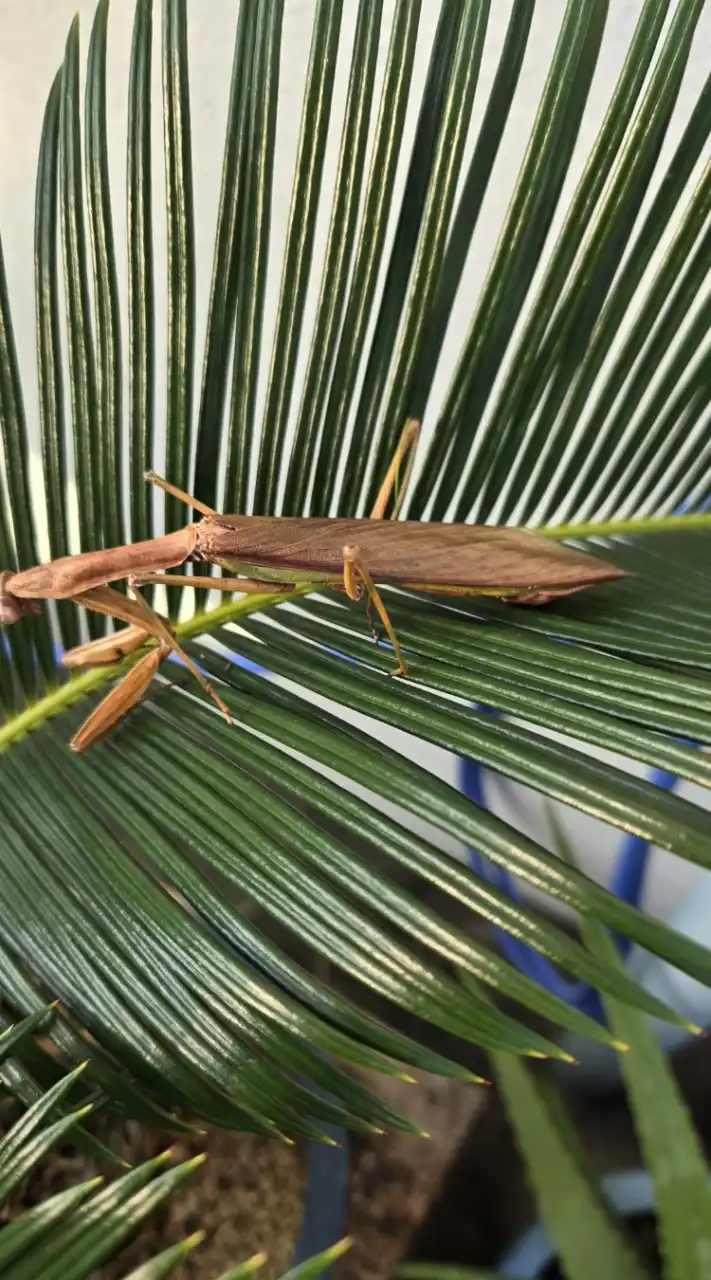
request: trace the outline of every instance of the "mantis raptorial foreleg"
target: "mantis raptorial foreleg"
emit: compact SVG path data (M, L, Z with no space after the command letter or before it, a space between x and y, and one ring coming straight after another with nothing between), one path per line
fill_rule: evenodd
M137 650L151 637L159 638L155 628L147 629L146 620L134 623L113 634L87 643L69 650L63 655L62 662L65 668L72 669L108 665L113 665ZM160 573L137 576L131 580L135 589L150 584L181 587L186 586L208 590L214 589L249 594L281 594L293 588L293 584L282 585L241 578L210 578L202 579L189 576ZM73 598L74 602L88 608L94 607L85 594ZM183 656L171 629L171 648ZM97 610L115 616L121 616L112 608ZM160 615L154 614L166 626L170 625ZM115 593L119 599L126 599ZM148 607L145 601L141 598L142 603Z
M63 655L62 663L66 668L88 667L113 664L141 647L149 636L159 637L154 627L147 627L145 611L149 606L142 600L145 609L141 611L144 619L143 623L132 624L119 633L73 648ZM202 580L184 575L176 575L169 578L162 574L144 574L134 578L134 586L153 583L180 586L187 585L193 587L204 585ZM214 510L160 478L153 472L147 472L144 479L156 484L205 515L215 514ZM103 610L123 620L127 620L119 609ZM91 609L91 603L85 599L77 599L76 603L83 603ZM209 589L212 584L212 579L205 579L204 586ZM174 637L171 630L171 646L175 648ZM160 617L151 610L152 618Z
M184 651L178 642L171 628L152 609L140 594L139 586L141 579L137 576L133 576L128 579L128 586L134 598L143 612L147 622L152 625L152 629L149 633L168 644L171 650L175 652L182 660L188 669L204 690L212 699L225 716L229 724L232 722L229 710L224 702L215 692L211 685Z
M119 631L66 651L62 657L62 664L66 669L87 668L108 665L114 665L143 645L147 638L146 626L142 623L128 626ZM76 603L82 603L77 597Z
M169 646L161 641L156 648L149 650L113 688L85 720L70 741L70 748L79 753L103 737L143 696L157 673L162 662L170 651Z
M71 741L70 746L77 751L83 750L107 732L141 697L150 684L164 658L172 651L180 657L201 686L231 723L229 709L181 647L169 623L152 609L142 597L134 577L128 577L128 586L133 599L124 596L107 586L97 587L73 597L74 602L95 611L130 622L130 626L116 637L107 637L64 655L71 659L66 665L83 665L81 655L91 648L94 663L101 665L126 655L151 636L158 641L157 647L144 656L108 694L94 710ZM126 632L130 632L130 648L124 647Z
M130 624L121 631L67 651L63 656L62 663L66 668L89 667L114 664L141 646L149 636L168 642L168 636L172 647L174 640L172 629L166 619L152 611L149 619L146 614L145 601L132 600L107 586L101 586L70 597L75 604Z

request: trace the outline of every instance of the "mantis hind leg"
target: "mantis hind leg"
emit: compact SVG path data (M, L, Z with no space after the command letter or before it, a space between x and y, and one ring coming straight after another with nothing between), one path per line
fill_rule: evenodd
M351 600L359 601L362 594L358 584L359 577L368 596L369 611L374 607L392 644L399 666L390 673L394 676L406 675L408 670L399 641L379 592L362 558L359 548L346 546L343 550L343 580L344 590Z
M406 422L375 502L370 514L370 519L382 519L393 491L397 490L394 505L389 518L396 519L404 501L414 465L416 449L420 433L420 422L412 418ZM406 462L404 475L401 479L400 472L403 462Z
M393 508L388 518L393 520L397 518L407 491L413 468L421 424L417 419L409 418L405 424L392 459L370 514L370 519L382 519L394 489L398 490ZM369 593L366 614L375 642L379 641L381 637L373 615L374 601L373 596ZM400 469L406 458L405 474L400 481Z

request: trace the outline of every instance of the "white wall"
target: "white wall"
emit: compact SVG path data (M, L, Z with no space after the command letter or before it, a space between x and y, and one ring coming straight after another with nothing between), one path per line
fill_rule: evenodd
M30 421L36 421L33 280L33 209L36 162L46 94L62 57L64 40L75 11L80 13L83 54L87 45L95 0L0 0L0 222ZM191 0L189 13L197 235L199 332L201 336L206 314L232 51L237 0ZM515 180L565 7L563 0L540 0L518 95L457 303L451 340L444 351L434 399L447 385ZM294 153L298 135L301 91L306 68L314 0L287 0L274 212L274 269L270 275L268 309L273 317L278 292L280 255L286 229ZM123 206L127 80L133 6L126 0L114 0L111 13L108 100L117 243L120 251L126 239ZM601 121L641 6L641 0L611 0L608 26L575 161L565 191L571 192ZM676 125L665 146L663 159L668 156L709 69L708 50L711 46L711 4L701 19L692 63L681 93ZM571 814L568 825L585 862L595 874L605 876L614 844L602 824ZM493 0L491 24L473 122L474 131L493 78L511 7L510 0ZM649 904L654 910L668 909L696 874L688 865L660 856L659 875ZM539 801L518 791L513 815L511 794L502 800L491 790L496 807L545 838L545 825ZM414 87L422 82L439 6L425 0ZM449 778L455 777L454 762L444 753L423 745L418 749L422 763ZM155 117L156 213L161 211L163 184L159 114ZM353 32L357 0L345 0L345 50ZM160 100L159 36L160 5L156 0L155 99ZM346 75L337 76L335 112L342 113L346 89ZM158 282L164 278L164 249L158 239L156 269ZM327 173L334 174L338 141L335 135L328 154ZM159 375L157 409L159 422L165 410ZM385 27L393 10L392 0L384 0ZM163 328L158 324L158 351L164 350Z

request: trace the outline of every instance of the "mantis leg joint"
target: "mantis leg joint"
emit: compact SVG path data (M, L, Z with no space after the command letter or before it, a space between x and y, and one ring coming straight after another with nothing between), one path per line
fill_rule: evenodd
M394 676L407 675L408 670L399 641L379 592L362 558L360 548L353 546L345 546L342 551L343 561L343 578L345 593L353 600L358 601L361 597L364 589L368 596L369 614L372 607L376 610L391 642L398 662L397 668L389 673ZM362 584L362 589L358 584L358 578Z

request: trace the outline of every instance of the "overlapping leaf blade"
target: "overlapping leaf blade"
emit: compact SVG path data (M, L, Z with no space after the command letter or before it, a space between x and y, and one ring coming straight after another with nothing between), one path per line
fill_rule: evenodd
M496 1081L501 1089L517 1142L534 1185L541 1214L556 1244L557 1252L571 1280L593 1280L601 1269L614 1280L651 1280L651 1273L642 1262L606 1200L560 1099L547 1081L537 1081L530 1070L516 1060L497 1057L495 1064Z
M203 1161L203 1155L164 1171L169 1151L138 1167L103 1191L98 1190L103 1180L100 1176L55 1194L20 1214L16 1212L0 1229L0 1269L15 1280L30 1280L38 1274L86 1280L97 1265L113 1256L160 1204L164 1202ZM69 1136L82 1147L80 1119L92 1108L75 1109L52 1123L51 1119L70 1093L74 1094L84 1066L66 1075L60 1075L53 1087L38 1094L32 1104L0 1138L0 1207L4 1206L25 1179ZM204 1239L204 1232L197 1232L131 1272L132 1280L160 1280L171 1273L181 1260ZM0 1035L3 1084L7 1085L7 1058L28 1042L54 1011L45 1008ZM292 1274L308 1276L321 1274L321 1269L343 1253L349 1242L345 1240ZM225 1273L224 1278L250 1275L267 1259L264 1253ZM87 1153L100 1163L114 1160L112 1153L97 1142Z
M103 1177L92 1178L55 1194L19 1213L21 1200L12 1204L12 1215L0 1228L0 1266L3 1275L16 1280L35 1280L39 1276L61 1280L88 1280L97 1267L115 1257L147 1220L204 1163L204 1155L167 1167L172 1152L165 1151L102 1188ZM63 1077L0 1136L0 1206L4 1208L13 1192L18 1194L18 1183L38 1171L39 1162L52 1159L53 1149L77 1132L77 1124L85 1109L75 1110L54 1124L47 1121L58 1105L76 1086L78 1071ZM171 1246L125 1275L125 1280L163 1280L205 1239L205 1232L199 1231ZM317 1276L346 1251L350 1242L346 1239L287 1273L284 1280ZM268 1260L265 1251L221 1274L220 1280L235 1280L252 1275ZM15 1029L16 1035L2 1037L6 1048L30 1038L48 1014L44 1009L40 1017L28 1018Z
M661 1255L664 1259L664 1280L702 1280L711 1254L711 1192L707 1160L690 1114L666 1057L648 1023L630 1009L606 999L605 1006L611 1025L627 1038L633 1051L621 1069L647 1170L652 1179ZM593 922L587 921L584 927L588 943L596 953L615 961L614 943L606 932Z

